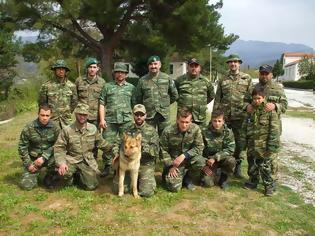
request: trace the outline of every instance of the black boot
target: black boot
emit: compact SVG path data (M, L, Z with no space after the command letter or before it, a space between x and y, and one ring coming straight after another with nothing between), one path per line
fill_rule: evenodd
M242 162L241 160L237 160L236 163L236 165L234 171L234 175L235 177L240 179L244 178L244 177L241 172L241 162Z
M103 170L100 175L100 177L105 177L109 175L110 173L110 165L105 165L105 166Z
M257 189L257 185L259 185L257 183L249 181L245 182L243 187L246 189L253 189L251 190L256 189Z
M60 176L56 172L54 173L47 173L43 180L44 185L49 189L53 189L57 186L60 179Z
M221 175L219 181L219 185L221 189L225 190L229 187L228 183L227 179L228 181L228 175L224 173L221 173Z
M191 179L189 175L187 174L186 174L183 179L183 184L187 189L192 190L192 191L196 189L196 188Z

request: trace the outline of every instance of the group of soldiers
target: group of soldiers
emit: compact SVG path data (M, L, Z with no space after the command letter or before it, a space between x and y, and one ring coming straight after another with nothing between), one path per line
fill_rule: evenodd
M67 73L70 69L63 60L59 60L50 68L54 73L54 77L42 85L39 95L38 118L26 125L21 134L19 145L19 153L24 165L24 171L21 182L22 188L29 190L38 185L38 176L41 168L46 166L47 172L43 182L47 187L52 188L61 183L68 186L76 182L84 189L93 190L98 186L98 175L105 177L111 173L112 160L119 157L120 140L124 133L135 135L141 133L142 137L141 161L138 180L139 196L148 197L154 195L156 188L155 172L157 160L161 160L163 164L162 180L166 189L173 192L179 191L183 186L193 190L196 183L207 188L217 184L223 189L228 188L228 176L233 175L238 178L243 178L241 166L243 159L247 156L249 180L245 182L244 187L250 189L256 189L261 178L266 195L271 195L275 189L275 175L277 168L277 154L279 150L279 139L281 131L280 115L286 111L287 101L282 86L272 80L272 66L262 65L259 69L259 84L253 85L249 75L239 71L242 61L238 55L232 53L226 61L230 71L218 82L216 93L211 82L201 74L201 64L195 57L187 60L187 73L174 80L161 71L161 59L157 56L150 56L147 61L148 73L140 78L136 87L126 81L129 66L121 62L114 63L113 74L114 80L107 84L99 75L99 62L94 58L87 58L85 66L85 76L77 78L75 84L68 80ZM177 101L177 115L175 124L169 124L170 105ZM211 121L207 124L207 106L214 99L214 103ZM98 149L103 149L102 157L104 166L100 172L97 162ZM118 193L118 176L114 171L113 184L113 192ZM71 122L73 112L76 120ZM125 190L129 191L127 179Z

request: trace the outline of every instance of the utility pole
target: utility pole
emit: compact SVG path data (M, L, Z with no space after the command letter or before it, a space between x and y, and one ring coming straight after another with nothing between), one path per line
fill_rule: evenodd
M211 82L212 80L212 55L211 44L207 45L209 46L209 78Z

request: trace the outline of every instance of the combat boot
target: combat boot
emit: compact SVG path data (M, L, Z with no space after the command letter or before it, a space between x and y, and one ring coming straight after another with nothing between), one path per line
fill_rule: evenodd
M103 170L100 175L100 177L104 177L103 178L109 175L110 173L110 165L105 165L104 169Z
M57 187L58 183L60 179L59 175L57 174L59 173L47 173L44 178L43 180L43 184L49 189L55 189L53 188Z
M241 172L241 162L243 161L239 160L238 160L237 159L236 164L234 171L234 177L241 179L244 178L244 177Z
M188 189L193 191L194 189L195 191L196 187L193 183L190 177L186 174L184 177L183 181L183 185Z
M273 185L269 186L265 186L265 196L272 196L273 195L274 187Z
M257 186L258 184L254 182L247 181L247 183L246 181L243 187L246 189L251 189L254 190L252 189L257 189Z
M228 181L228 175L224 173L221 173L221 175L219 181L219 185L222 190L226 190L229 186L228 183L227 179Z

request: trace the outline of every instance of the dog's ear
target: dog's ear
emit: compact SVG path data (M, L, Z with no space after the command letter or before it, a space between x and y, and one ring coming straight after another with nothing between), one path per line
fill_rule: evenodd
M125 132L124 131L123 140L126 141L128 137L128 134Z
M141 133L138 133L135 138L136 138L136 140L139 146L140 145L141 145L142 136Z

